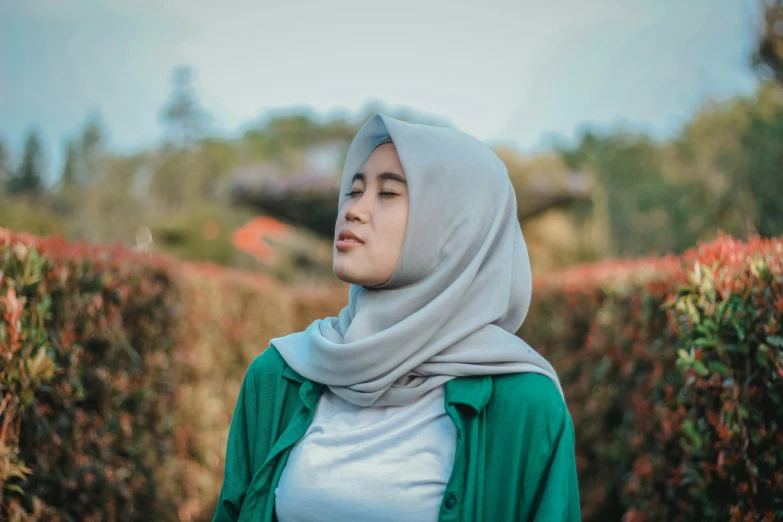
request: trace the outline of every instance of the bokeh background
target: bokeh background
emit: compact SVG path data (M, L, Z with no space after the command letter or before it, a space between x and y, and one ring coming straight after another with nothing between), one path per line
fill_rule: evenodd
M629 522L718 520L770 522L783 519L783 130L783 0L636 0L313 2L0 0L0 521L211 520L221 485L228 428L247 367L272 338L305 328L314 319L336 314L347 300L347 287L332 274L332 242L341 169L350 141L367 118L377 112L414 122L452 126L489 143L508 167L535 276L532 308L520 333L557 367L575 427L583 520Z
M97 242L113 242L268 273L290 281L330 282L331 235L336 209L337 182L349 141L368 116L377 111L408 120L453 126L491 144L507 165L519 199L520 214L536 273L604 257L678 252L723 230L742 238L755 233L768 236L783 233L781 167L783 156L781 77L780 19L764 20L780 3L750 0L672 1L441 2L401 1L377 6L361 2L267 4L234 0L224 3L171 1L3 0L0 13L0 226Z

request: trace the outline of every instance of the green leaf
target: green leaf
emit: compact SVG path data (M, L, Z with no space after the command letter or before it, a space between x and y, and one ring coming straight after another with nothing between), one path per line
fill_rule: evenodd
M754 254L751 259L750 268L752 274L758 279L762 280L766 280L769 274L768 267L764 258L758 254Z
M702 448L702 442L700 437L692 421L688 418L683 424L682 428L686 435L691 439L695 446L697 450Z
M694 369L700 376L704 377L708 375L709 371L707 367L705 366L703 362L699 361L695 361L694 366L693 364Z
M690 360L691 358L688 352L683 349L679 349L678 351L678 355L680 359L685 360Z
M694 292L695 290L694 286L690 285L679 285L676 289L676 293L681 296L689 294Z
M702 324L706 331L711 332L709 333L714 333L718 332L718 325L715 320L711 318L708 318L704 320Z
M717 321L721 321L729 304L729 300L723 300L717 305L714 316L719 320Z
M783 336L771 335L773 336L767 336L767 342L771 345L779 348L783 348Z
M737 334L740 341L744 341L746 337L744 328L738 325L735 325L735 330Z
M699 312L697 308L691 299L686 300L687 312L694 324L701 322L701 318Z
M20 486L16 485L7 485L6 484L5 489L9 490L14 491L22 495L24 495L24 491Z
M34 392L32 388L25 388L20 392L20 397L23 407L29 406L34 400Z
M709 361L707 364L710 369L711 370L724 376L728 376L730 372L726 366L722 363L718 361Z
M687 278L689 282L690 282L695 286L699 286L701 282L702 278L702 274L701 267L700 263L697 261L694 266L692 271L687 274Z

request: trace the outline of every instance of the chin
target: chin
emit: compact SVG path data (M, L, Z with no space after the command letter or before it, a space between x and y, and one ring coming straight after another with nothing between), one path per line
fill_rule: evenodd
M340 280L347 283L352 284L361 284L357 282L357 274L343 263L334 262L333 267L333 271L336 277Z
M358 270L353 270L349 267L344 266L343 263L333 263L333 271L336 277L342 281L350 284L354 284L364 286L374 286L380 284L389 278L381 279L370 274L362 273Z
M349 272L342 271L336 270L334 272L336 277L340 280L346 283L360 285L365 286L373 284L366 279Z

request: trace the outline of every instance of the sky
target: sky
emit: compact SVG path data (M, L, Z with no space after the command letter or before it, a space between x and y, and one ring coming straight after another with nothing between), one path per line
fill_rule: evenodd
M201 104L211 117L212 134L234 136L271 111L310 110L323 117L336 114L356 115L371 102L379 102L390 111L408 109L443 121L488 143L511 145L526 153L544 149L557 140L574 140L586 126L603 129L623 128L663 139L674 136L705 101L751 94L758 84L748 64L759 16L757 0L488 0L476 1L392 0L373 2L351 0L309 1L221 0L0 0L0 137L18 154L27 130L38 128L44 139L50 177L60 170L66 141L77 133L91 114L97 114L109 132L110 148L124 153L156 145L163 134L159 114L169 95L171 70L182 64L196 69L196 86Z

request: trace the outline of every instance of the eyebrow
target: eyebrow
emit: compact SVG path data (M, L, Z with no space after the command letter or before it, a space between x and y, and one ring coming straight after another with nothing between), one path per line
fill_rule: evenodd
M400 175L396 173L390 172L383 172L377 176L382 180L391 180L398 181L402 183L407 184L407 180ZM357 172L353 177L351 183L355 182L356 180L360 180L366 182L365 176L362 172Z

